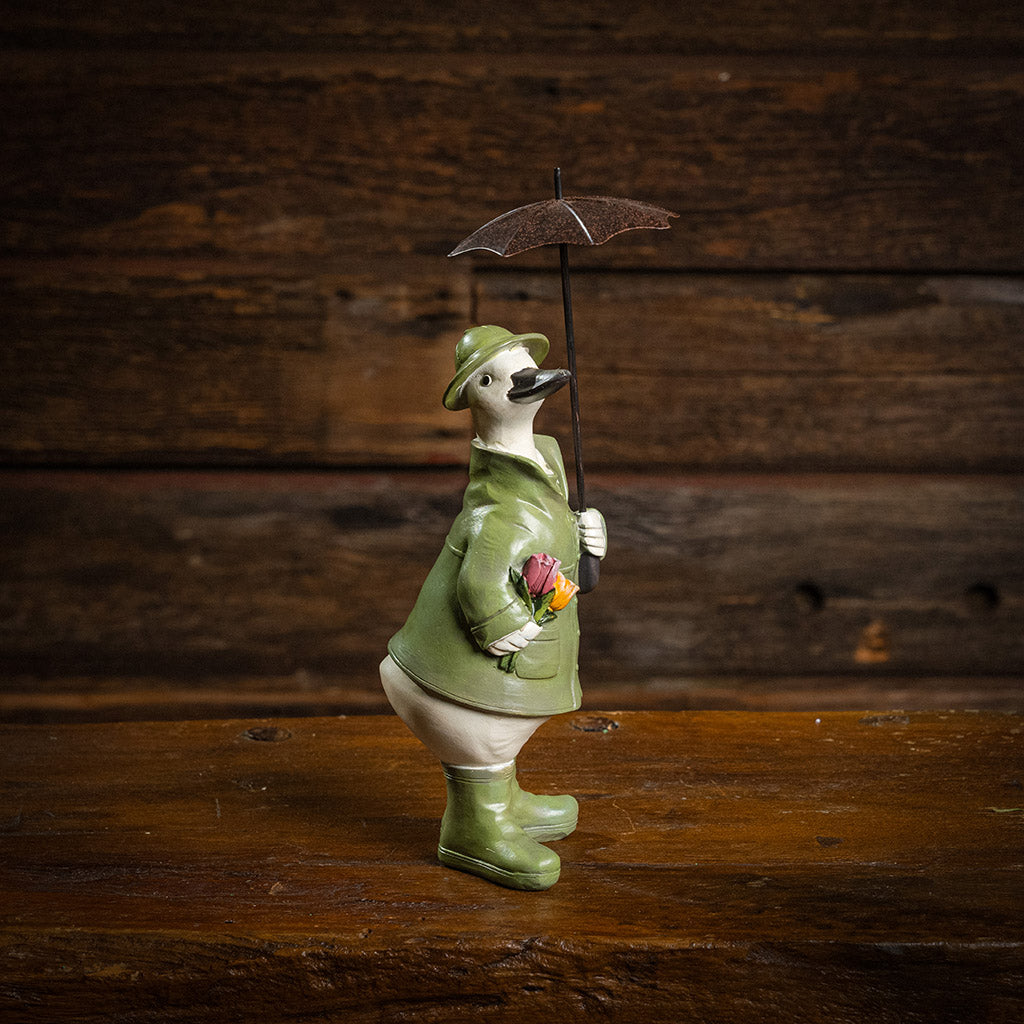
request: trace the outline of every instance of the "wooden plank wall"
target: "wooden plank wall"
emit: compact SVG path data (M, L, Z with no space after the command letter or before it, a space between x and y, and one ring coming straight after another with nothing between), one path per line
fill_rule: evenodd
M670 232L636 232L572 255L589 496L608 516L613 543L599 590L585 599L582 667L588 707L1020 707L1024 638L1024 254L1024 22L1017 1L772 2L469 4L210 0L202 5L67 1L56 11L20 5L2 18L2 312L0 359L0 714L12 721L383 710L375 666L406 613L460 503L470 424L439 406L459 334L475 322L562 335L555 253L445 258L456 241L502 210L549 195L555 164L572 191L635 196L679 212ZM566 396L558 395L541 414L569 455Z

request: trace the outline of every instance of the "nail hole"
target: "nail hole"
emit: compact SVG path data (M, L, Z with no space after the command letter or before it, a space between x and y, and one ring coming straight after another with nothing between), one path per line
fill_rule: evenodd
M910 725L910 720L909 716L895 713L886 714L870 715L859 719L858 724L864 726L879 727L885 725Z
M978 582L966 589L964 595L965 600L970 610L976 613L986 613L991 612L998 608L1001 602L1001 596L997 586L987 582Z
M570 723L572 728L579 731L590 732L607 733L619 728L619 723L612 718L596 715L582 715L574 718Z
M834 847L842 844L844 840L840 837L828 836L816 836L816 841L818 845L824 848Z
M286 729L274 726L267 726L263 727L254 727L246 731L243 736L248 739L259 742L279 742L284 741L290 738L292 734Z
M800 583L794 588L793 597L798 607L809 612L817 612L822 610L825 604L825 595L821 588L812 581L805 581Z

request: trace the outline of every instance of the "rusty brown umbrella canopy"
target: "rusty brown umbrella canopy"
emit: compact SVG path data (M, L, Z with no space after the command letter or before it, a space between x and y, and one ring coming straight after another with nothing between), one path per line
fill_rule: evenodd
M598 245L625 231L643 228L666 229L675 213L637 200L602 196L563 197L560 168L554 171L555 197L511 210L490 221L458 244L448 255L455 256L472 250L485 250L504 257L509 257L535 247L552 244L560 245L563 305L568 363L578 507L581 511L586 508L575 348L567 245ZM599 562L595 557L583 555L580 564L580 587L585 593L597 584Z
M641 201L603 196L582 196L550 199L512 210L487 223L459 244L449 255L454 256L473 250L485 250L507 257L547 244L598 245L625 231L641 228L664 229L669 227L668 218L677 215Z

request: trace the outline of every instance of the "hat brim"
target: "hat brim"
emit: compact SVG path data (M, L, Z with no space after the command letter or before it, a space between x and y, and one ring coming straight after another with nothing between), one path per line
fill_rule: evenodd
M501 352L517 347L525 347L535 362L539 365L547 355L550 347L546 336L536 333L525 333L496 339L494 343L477 350L458 371L446 389L443 398L444 407L454 412L469 407L464 392L464 387L470 377L481 367Z

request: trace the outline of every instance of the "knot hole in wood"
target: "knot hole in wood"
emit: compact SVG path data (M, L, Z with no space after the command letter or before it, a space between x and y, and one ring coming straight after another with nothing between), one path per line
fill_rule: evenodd
M793 590L793 599L798 608L808 613L819 612L825 607L826 598L823 590L816 582L805 580L796 585Z
M984 614L994 612L999 606L1002 599L1001 594L997 586L987 581L980 581L965 589L964 598L969 610L977 614Z

